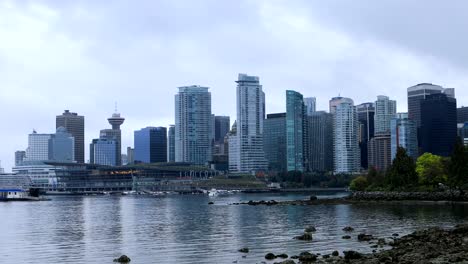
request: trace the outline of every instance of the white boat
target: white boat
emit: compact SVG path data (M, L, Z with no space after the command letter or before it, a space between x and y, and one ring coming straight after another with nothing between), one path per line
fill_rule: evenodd
M209 197L213 197L219 195L219 193L216 189L212 189L208 191L208 195Z

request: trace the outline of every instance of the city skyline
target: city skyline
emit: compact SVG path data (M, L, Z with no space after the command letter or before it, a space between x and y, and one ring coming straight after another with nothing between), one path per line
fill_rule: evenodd
M106 124L104 120L112 114L114 102L118 101L120 112L128 119L122 126L122 149L133 144L133 130L148 126L168 126L173 123L173 103L171 99L179 86L192 83L210 87L213 97L212 113L230 116L232 125L236 112L235 102L227 102L225 98L236 98L232 83L240 71L260 77L266 94L266 113L283 112L285 108L284 91L290 89L317 98L317 110L327 110L327 100L338 95L353 98L356 104L375 101L376 95L387 95L398 102L398 112L407 112L406 89L415 84L428 82L457 89L457 106L468 105L468 80L464 56L466 24L463 11L466 3L452 1L451 15L439 20L426 19L438 15L445 3L425 2L425 12L419 12L420 5L398 1L384 4L367 1L356 3L337 3L327 6L319 2L309 3L304 1L278 2L259 1L255 2L240 1L235 3L185 2L186 9L181 9L174 3L143 2L139 5L117 5L109 6L89 1L59 4L53 1L19 3L7 1L0 3L0 23L0 37L0 68L2 72L0 79L0 117L5 124L0 131L1 144L0 159L8 172L14 164L13 152L27 148L26 135L35 129L40 133L54 133L54 117L66 108L86 117L85 139L86 161L89 156L88 144ZM411 14L397 21L384 14ZM167 16L175 11L180 15L176 21ZM249 38L249 42L241 41L236 35L243 35ZM391 31L384 26L390 22L394 25ZM175 21L167 24L161 21ZM128 18L123 24L122 17Z

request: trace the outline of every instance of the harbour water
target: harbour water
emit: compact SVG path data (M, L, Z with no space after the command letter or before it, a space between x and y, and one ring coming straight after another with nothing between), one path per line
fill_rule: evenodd
M374 204L296 206L290 205L264 206L230 205L236 202L252 200L284 200L305 199L311 194L295 194L269 193L265 194L241 194L211 197L204 195L170 195L162 197L144 196L52 196L51 201L35 202L14 202L0 203L0 263L112 263L113 259L123 254L130 256L133 264L146 263L239 263L260 263L267 252L294 254L298 254L305 250L315 253L330 253L334 250L341 251L351 249L367 252L371 250L368 243L357 242L356 235L363 232L380 237L389 237L392 233L406 234L417 229L436 225L450 227L468 218L468 204L423 203L407 204ZM312 242L291 239L303 233L304 228L311 225L317 228ZM355 227L351 240L342 239L344 226ZM250 247L249 254L238 253L239 248ZM327 197L339 196L344 194L332 194Z

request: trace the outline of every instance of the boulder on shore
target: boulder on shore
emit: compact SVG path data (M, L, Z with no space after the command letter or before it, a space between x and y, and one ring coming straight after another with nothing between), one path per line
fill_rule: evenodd
M369 241L374 239L375 238L371 235L366 234L362 233L360 234L359 234L357 238L358 238L358 241Z
M124 255L120 256L119 258L112 260L115 262L123 263L127 263L131 261L131 260L128 256Z
M355 251L349 250L351 251L343 251L345 260L358 259L362 258L364 256L360 253Z
M300 253L299 257L299 261L304 262L312 262L317 260L317 256L309 252L305 251L305 252Z

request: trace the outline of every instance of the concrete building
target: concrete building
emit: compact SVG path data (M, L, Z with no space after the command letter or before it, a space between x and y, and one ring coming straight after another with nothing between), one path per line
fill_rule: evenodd
M212 143L213 135L212 131L211 94L208 87L194 86L179 87L179 92L175 97L175 162L187 162L195 164L207 164L212 158Z
M148 163L167 162L167 129L164 127L147 127L140 130L134 132L135 161L135 163Z
M324 172L333 171L333 115L323 111L313 112L310 116L307 116L308 135L307 136L309 151L307 152L309 156L307 159L309 160L307 171L313 171Z
M287 171L287 156L286 143L287 139L286 132L286 113L277 113L275 114L268 114L264 122L264 148L265 156L268 162L268 170L274 172L283 172Z
M391 119L395 116L396 112L396 100L390 100L389 97L380 95L375 103L375 117L374 115L375 123L375 134L383 133L388 135L390 132L390 123Z
M34 132L28 136L28 147L26 151L26 157L25 161L45 161L49 159L49 141L52 137L51 134L39 134L35 131L32 131Z
M167 153L167 162L175 162L175 125L170 125L169 128L168 132Z
M356 108L352 99L339 97L340 98L333 98L330 102L330 110L333 115L334 125L333 124L334 132L334 173L355 173L360 171L360 152L358 139L359 129L359 125Z
M268 165L263 148L263 124L265 116L265 95L259 81L259 77L255 76L251 76L244 74L239 74L237 84L237 133L236 148L231 148L231 142L229 145L229 156L234 155L237 159L235 165L231 163L231 157L229 166L232 172L245 173L253 173L267 170Z
M421 120L420 137L422 141L420 145L423 153L428 152L433 154L447 157L451 155L457 138L457 118L456 99L445 94L433 94L425 97L421 102Z
M369 167L372 167L379 171L384 171L390 166L392 162L391 153L391 138L390 134L378 133L369 142Z
M287 90L286 93L286 135L287 163L287 171L304 171L304 137L305 119L304 120L305 113L305 107L303 99L303 95L295 91Z
M75 158L74 156L75 152L74 147L75 147L74 138L64 127L58 127L55 134L52 134L49 140L49 156L48 160L60 162L75 162Z
M306 97L308 98L304 98L304 102L306 111L306 115L309 116L316 112L316 98L314 97Z
M418 158L418 152L417 133L416 122L408 118L408 113L398 113L391 121L391 161L395 158L398 146L402 147L406 149L407 154L415 160Z
M361 159L361 167L367 170L368 166L368 142L374 137L375 131L374 127L375 105L374 103L364 103L357 106L357 110L359 125L359 143Z
M64 127L68 133L72 135L74 139L74 159L79 163L84 163L85 161L85 120L84 116L81 116L76 113L73 113L66 109L63 114L56 116L56 129L60 127Z
M15 166L20 166L26 158L26 151L16 151L15 154Z

